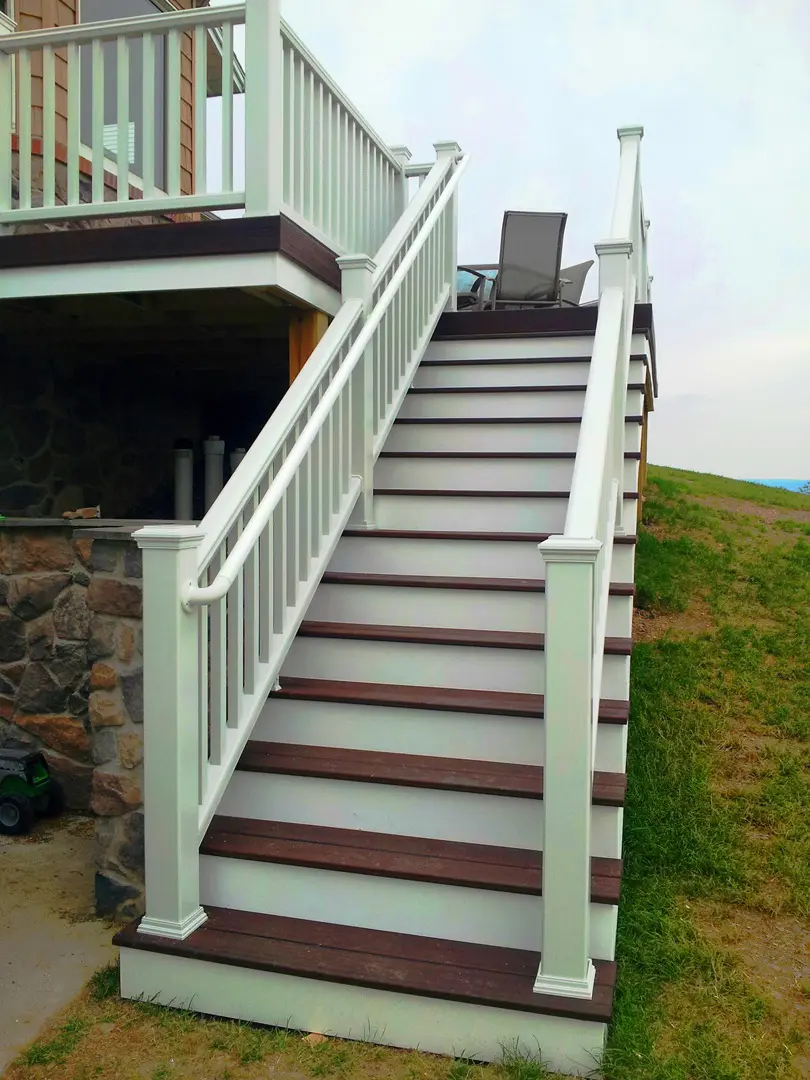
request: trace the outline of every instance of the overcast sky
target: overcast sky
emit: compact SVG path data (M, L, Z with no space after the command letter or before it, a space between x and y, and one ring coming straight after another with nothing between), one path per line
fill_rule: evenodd
M283 15L386 141L409 145L416 161L432 158L432 142L454 138L473 156L460 195L460 261L497 261L502 211L509 209L568 211L563 264L587 259L608 228L617 174L619 125L643 124L642 177L647 208L660 391L650 429L650 457L657 463L744 477L810 478L810 0L417 0L282 0ZM596 295L595 267L583 299Z

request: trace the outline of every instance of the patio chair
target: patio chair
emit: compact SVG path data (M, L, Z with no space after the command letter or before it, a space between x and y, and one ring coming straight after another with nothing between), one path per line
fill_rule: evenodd
M503 220L499 266L492 307L533 307L555 305L560 302L560 271L564 231L568 214L562 213L528 212L506 211Z
M561 284L560 297L562 305L573 306L579 306L586 278L590 269L594 264L594 259L583 262L560 270L560 280Z
M494 287L494 278L498 268L498 264L473 264L457 267L457 274L459 278L465 274L473 278L472 283L465 287L463 282L459 281L461 287L457 288L457 310L473 309L482 310L486 307L491 298L491 294Z

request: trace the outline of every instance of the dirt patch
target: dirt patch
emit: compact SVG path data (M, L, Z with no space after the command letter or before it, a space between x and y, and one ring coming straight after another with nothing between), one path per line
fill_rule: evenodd
M0 1071L36 1035L45 1021L75 997L94 971L113 960L115 952L111 944L112 928L93 916L94 845L92 820L84 817L69 814L53 821L40 820L28 837L0 837L0 887L3 893L0 908L0 983L3 1007L0 1011Z
M690 605L685 612L659 614L636 608L633 614L633 640L638 641L652 641L667 637L678 640L711 632L716 628L716 623L707 603L699 601Z
M805 1037L804 1054L810 1055L810 926L793 915L777 915L715 902L690 902L690 910L694 923L712 944L730 951L740 964L751 986L768 999L777 1014ZM810 1076L810 1056L804 1056L800 1075ZM794 1067L801 1063L794 1057Z
M787 519L802 523L810 524L810 510L793 509L785 507L765 505L727 497L707 496L691 496L695 501L714 508L724 510L737 515L744 515L759 518L770 524L778 520L783 520Z

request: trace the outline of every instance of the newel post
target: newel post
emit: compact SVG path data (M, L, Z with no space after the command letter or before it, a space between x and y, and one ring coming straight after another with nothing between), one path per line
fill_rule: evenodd
M281 29L280 0L246 0L245 45L245 170L245 216L278 215L283 201L284 150L283 129L283 55Z
M199 760L200 752L198 611L185 611L180 600L183 588L198 577L197 549L203 537L193 525L146 526L134 534L143 556L144 650L144 792L146 912L139 926L139 932L183 940L207 920L199 901Z
M457 191L452 197L446 211L446 267L445 272L450 291L445 307L446 311L455 311L457 307L458 225ZM457 142L451 141L433 143L438 161L450 158L455 160L461 152L461 148Z
M536 993L592 998L596 970L590 957L590 891L593 692L593 653L595 568L602 543L595 539L575 539L555 535L538 547L545 561L545 600L546 606L544 734L545 745L543 810L544 816L542 900L543 904L541 963L533 988Z
M404 145L390 146L391 154L395 157L400 167L400 178L397 190L396 215L397 220L404 211L409 202L408 193L408 179L405 172L407 166L412 158L412 154L409 148ZM390 228L393 223L388 226Z
M609 240L595 244L595 250L598 258L599 280L599 292L612 287L622 288L624 297L624 307L617 362L612 411L613 423L613 436L610 444L612 456L608 466L618 483L616 514L616 534L625 534L624 519L624 477L625 421L629 375L629 360L632 349L632 327L635 307L636 287L631 271L633 267L633 244L628 240Z
M351 473L362 480L362 490L351 519L353 525L373 529L373 480L375 427L374 410L374 364L373 345L369 344L352 376L352 428L350 435ZM361 300L364 310L364 317L368 315L372 300L372 282L376 264L368 255L342 256L336 260L341 271L342 300Z

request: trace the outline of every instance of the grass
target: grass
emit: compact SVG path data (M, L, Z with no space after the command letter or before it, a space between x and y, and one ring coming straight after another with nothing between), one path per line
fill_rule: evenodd
M810 958L810 542L810 497L714 476L651 468L637 550L636 576L639 640L634 650L623 891L619 923L619 978L615 1014L603 1070L606 1080L781 1080L810 1074L810 978L795 974L802 947ZM299 1033L226 1022L117 998L117 969L98 971L82 997L9 1068L5 1080L256 1080L278 1073L373 1080L543 1080L550 1075L541 1064L507 1052L497 1066L330 1039L312 1046Z

